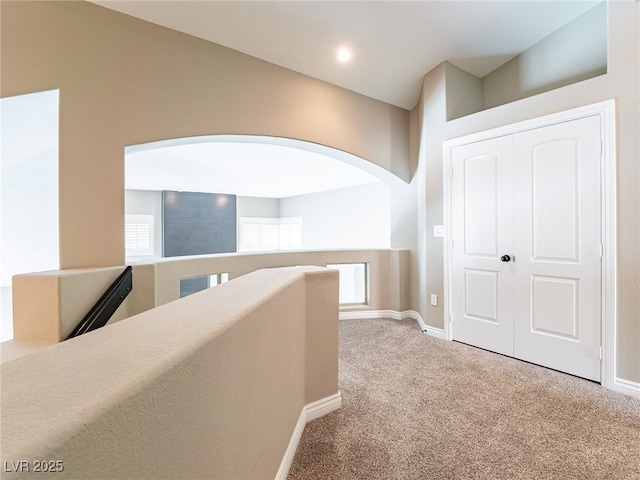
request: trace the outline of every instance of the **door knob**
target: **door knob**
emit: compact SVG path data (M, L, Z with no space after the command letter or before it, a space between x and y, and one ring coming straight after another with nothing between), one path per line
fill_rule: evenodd
M501 256L501 261L504 262L510 262L511 260L511 256L509 255L505 255Z

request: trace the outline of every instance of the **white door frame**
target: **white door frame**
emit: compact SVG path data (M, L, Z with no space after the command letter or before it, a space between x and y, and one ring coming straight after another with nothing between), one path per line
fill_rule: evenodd
M622 391L624 386L616 384L616 258L616 228L617 224L616 205L616 170L617 160L615 140L615 99L605 101L480 132L445 141L443 145L443 190L445 233L446 240L443 244L444 264L444 335L447 340L452 340L452 282L451 265L452 255L451 216L452 190L451 185L452 179L451 156L454 147L501 136L510 135L537 128L596 115L600 116L602 147L601 154L601 206L602 263L601 276L602 285L601 338L601 384L607 388Z

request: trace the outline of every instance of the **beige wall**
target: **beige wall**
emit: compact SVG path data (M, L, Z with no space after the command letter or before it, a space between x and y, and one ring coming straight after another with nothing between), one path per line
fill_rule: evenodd
M179 279L189 277L229 271L230 278L236 278L261 268L268 268L301 265L312 265L323 267L328 264L351 263L369 263L371 276L370 282L370 305L353 307L357 311L368 311L390 310L398 312L409 310L409 291L407 287L409 254L408 250L384 249L372 250L328 250L320 251L306 250L275 253L258 253L200 256L166 259L153 264L134 267L134 281L137 267L145 270L152 267L155 273L155 284L154 289L155 305L161 305L179 298ZM142 291L135 295L149 298L148 292Z
M603 74L607 72L607 2L603 1L564 27L560 29L494 71L482 78L482 104L484 109L490 108L574 83Z
M105 267L96 269L80 269L61 271L51 271L34 274L21 274L13 277L13 327L14 339L22 341L49 342L55 343L66 339L100 299L108 288L123 271L125 267ZM145 283L141 277L140 285L136 290L143 288ZM132 316L120 311L121 318ZM147 303L149 309L155 305Z
M455 97L456 92L448 90L464 84L459 69L445 62L425 76L421 100L416 109L421 140L419 175L418 226L425 225L426 229L419 241L419 252L424 247L425 256L421 261L419 292L425 291L425 297L420 299L419 310L428 325L443 328L443 313L440 307L427 306L426 294L442 292L443 251L439 239L430 238L431 225L443 223L442 176L442 141L449 139L614 98L617 104L617 151L618 157L617 202L617 354L616 377L633 382L640 382L640 250L639 246L640 230L639 162L640 154L640 3L629 1L615 1L608 4L609 53L607 74L447 122L446 117L447 108L445 99Z
M165 139L212 134L246 134L288 137L330 146L356 155L379 165L406 181L410 179L408 152L408 112L217 45L84 2L1 2L2 76L1 97L60 88L60 268L113 266L124 263L124 147Z
M444 329L443 301L436 307L429 305L428 298L433 293L443 299L443 239L433 237L433 225L443 225L442 202L443 187L442 180L442 143L445 137L446 115L446 70L451 64L443 63L427 74L424 78L419 104L416 108L420 142L417 176L418 211L417 220L418 266L417 270L418 296L417 309L428 326Z
M403 312L410 310L409 267L409 251L392 249L300 251L205 255L159 259L133 265L133 290L114 314L110 323L116 322L180 298L180 279L227 272L231 280L260 269L301 265L312 265L323 267L329 264L350 263L368 263L371 275L369 304L355 307L342 307L343 311L388 311ZM14 277L13 287L14 301L14 336L17 342L2 343L3 355L8 348L12 348L11 358L32 348L28 343L39 342L56 343L65 340L122 271L124 266L92 269L72 269L19 275Z
M41 474L57 478L150 479L164 478L275 479L305 407L317 401L332 399L333 410L339 407L338 378L338 271L314 267L258 271L212 289L191 296L2 365L2 462L28 460L32 471L23 475L4 473L2 478L31 478L35 460L61 460L65 470L59 474Z
M448 105L446 98L461 98L453 91L470 82L446 62L425 76L420 104L410 113L192 37L178 33L83 2L1 2L2 39L2 97L60 87L61 268L110 266L123 264L124 146L170 138L221 133L275 135L322 143L361 156L412 182L406 189L392 188L392 246L411 248L409 293L411 308L418 310L429 326L443 328L443 309L427 305L430 293L442 295L442 239L432 237L432 225L442 224L442 140L612 98L618 100L618 146L619 162L618 191L618 377L640 382L640 313L639 202L638 194L639 76L638 2L627 0L608 3L609 54L607 74L448 122L447 116L467 113L467 105ZM408 158L410 128L412 157Z

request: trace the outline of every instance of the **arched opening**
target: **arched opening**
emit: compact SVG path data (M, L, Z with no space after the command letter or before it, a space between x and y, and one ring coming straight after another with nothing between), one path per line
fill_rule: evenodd
M127 262L153 258L208 253L225 253L251 250L359 248L390 248L390 185L401 180L377 165L343 151L309 142L276 137L237 135L215 135L170 140L129 147L125 150L125 176L127 228ZM201 233L201 218L206 218L214 224L208 233ZM200 239L192 240L200 234L208 235L209 246L202 250ZM175 220L175 216L195 218L195 226Z

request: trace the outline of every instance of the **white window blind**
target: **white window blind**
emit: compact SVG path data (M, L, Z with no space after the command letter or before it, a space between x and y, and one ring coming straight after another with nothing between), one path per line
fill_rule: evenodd
M260 225L256 224L248 223L243 224L245 225L241 225L241 233L240 237L241 241L241 245L250 246L258 246L260 243Z
M240 217L238 221L239 234L238 235L239 242L238 251L262 251L283 250L300 249L302 237L301 226L301 217L285 217L281 218L263 217Z
M125 217L125 248L127 256L131 256L154 255L154 215L141 215L127 214Z

